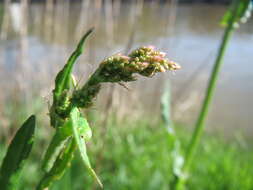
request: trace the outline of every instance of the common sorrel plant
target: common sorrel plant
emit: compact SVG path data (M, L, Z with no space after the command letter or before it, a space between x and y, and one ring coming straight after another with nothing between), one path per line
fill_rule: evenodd
M90 77L86 83L80 87L76 86L75 81L72 76L72 70L74 64L83 51L83 46L86 39L91 34L92 28L83 36L76 49L69 58L67 63L61 71L57 74L55 81L55 87L53 91L53 102L50 111L50 120L51 126L55 128L55 134L46 152L42 165L45 172L37 187L37 190L47 189L54 181L62 176L70 164L73 158L75 150L78 149L84 164L91 176L93 176L102 188L102 184L91 165L86 150L86 142L92 137L92 132L86 119L79 109L84 108L89 108L93 103L95 98L99 92L102 84L107 82L116 83L136 81L136 74L137 74L147 77L151 77L159 72L164 72L167 70L176 70L180 68L178 64L165 58L165 53L157 51L151 46L138 48L128 55L116 54L104 60Z
M53 91L53 101L49 111L50 121L51 126L55 129L55 133L46 152L42 162L42 166L44 173L36 188L38 190L48 189L53 182L61 177L70 165L75 153L76 149L78 149L84 164L90 174L102 188L102 183L92 168L86 149L86 142L92 137L92 132L86 119L79 109L84 108L89 108L93 103L100 90L102 84L107 82L114 83L130 82L137 80L136 75L138 74L147 77L151 77L160 72L164 72L168 70L174 71L180 68L178 64L165 58L165 53L155 50L153 46L143 47L137 49L133 51L128 55L117 54L110 57L101 62L99 66L84 85L80 87L76 85L75 80L72 74L73 67L78 57L82 54L84 42L94 29L90 29L83 37L63 68L57 75L55 81L55 87ZM31 150L34 138L33 138L35 126L35 117L31 116L23 125L19 130L13 140L8 150L3 162L0 173L0 187L4 190L12 190L17 189L17 186L21 169Z

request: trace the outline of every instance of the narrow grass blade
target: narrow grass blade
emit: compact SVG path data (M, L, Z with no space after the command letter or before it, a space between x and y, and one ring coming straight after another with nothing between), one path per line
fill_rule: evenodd
M39 184L36 189L37 190L43 190L47 188L55 181L60 179L63 175L68 167L69 167L72 160L74 156L74 153L76 148L76 144L74 139L72 138L65 148L57 158L54 164L54 165L49 172L45 173L44 177L41 180Z
M30 153L33 145L34 139L35 123L35 119L36 121L34 114L27 119L17 132L10 145L7 151L7 153L3 161L0 172L0 186L1 190L13 190L17 189L17 186L19 182L20 173L24 165L24 164Z
M62 93L65 89L69 89L69 88L71 84L71 74L73 67L74 64L78 57L80 56L83 51L83 47L84 43L88 36L92 33L93 29L92 27L92 29L88 30L84 36L82 38L79 43L77 47L68 60L66 65L64 67L57 75L55 81L55 89L53 90L54 102L56 102L59 100Z
M184 159L181 153L181 147L180 142L176 135L173 122L171 116L171 95L170 84L168 80L166 83L166 84L163 95L162 94L161 101L161 108L162 118L164 122L167 132L168 136L169 148L171 150L173 175L176 178L182 175L182 168L184 160Z
M172 141L174 141L175 137L174 126L171 118L170 101L171 97L170 92L170 87L169 82L167 82L165 87L164 92L161 98L161 115L165 125L168 133L170 136Z
M90 174L94 177L102 189L103 186L100 180L93 169L92 168L90 163L89 158L86 151L86 146L85 141L83 137L80 133L78 129L79 127L80 114L79 110L75 107L74 107L71 112L70 114L70 118L72 126L74 137L81 155L81 157L85 166L88 170ZM88 122L85 122L86 125L88 125ZM89 126L86 127L89 128Z

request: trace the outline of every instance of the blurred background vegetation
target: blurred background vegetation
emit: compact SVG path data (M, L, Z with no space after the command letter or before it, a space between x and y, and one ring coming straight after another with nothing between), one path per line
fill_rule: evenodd
M55 75L64 64L80 38L87 29L94 25L95 32L86 45L86 49L75 69L76 78L80 82L84 82L106 56L120 52L127 52L141 45L153 45L166 52L169 58L177 62L182 66L182 70L174 74L168 73L156 76L152 79L142 79L128 85L129 91L119 85L105 85L94 106L86 112L92 127L94 136L88 147L92 162L103 181L106 189L169 189L169 182L172 177L170 160L171 156L165 129L161 122L160 111L160 100L165 81L170 80L172 97L171 114L176 126L176 130L184 146L188 141L202 100L205 87L223 30L219 24L220 20L226 9L229 1L207 0L160 0L49 0L22 0L18 1L4 0L0 2L0 145L0 162L14 133L27 116L33 113L37 114L38 124L36 134L37 140L23 177L20 189L33 189L41 174L38 165L53 133L47 114ZM205 137L193 163L194 167L192 176L187 184L189 189L253 189L253 175L252 124L253 70L251 66L253 42L253 19L236 32L228 50L209 117ZM78 159L73 166L59 182L52 189L98 189Z

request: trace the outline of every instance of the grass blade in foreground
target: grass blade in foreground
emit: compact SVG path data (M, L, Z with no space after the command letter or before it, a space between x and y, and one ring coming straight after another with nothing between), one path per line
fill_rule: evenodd
M20 173L24 165L24 164L30 153L33 145L34 140L35 122L35 116L33 115L28 118L17 132L11 143L9 147L6 155L3 161L2 166L0 172L0 184L1 190L13 190L17 189L17 186L19 182L19 179Z
M169 81L170 80L166 81L164 92L161 98L161 115L165 125L168 137L168 147L170 150L171 151L172 163L173 177L176 178L177 178L182 175L182 168L184 160L184 159L181 153L181 147L180 142L176 134L175 135L174 124L171 117L171 103L170 105L171 100L171 96L170 85ZM173 186L173 184L170 185Z
M187 174L192 162L194 154L199 143L201 135L203 131L205 122L208 112L209 106L211 102L213 96L217 81L219 72L222 64L223 64L223 60L228 43L230 39L235 26L235 24L238 20L238 16L243 15L242 11L243 12L245 12L245 8L242 9L242 5L244 4L245 0L235 0L232 7L231 15L228 19L228 24L223 36L223 37L219 50L218 55L216 59L215 64L212 71L207 90L206 89L205 97L199 116L197 120L193 134L185 154L185 161L182 170L183 174L181 177L177 178L173 184L175 184L175 189L179 190L184 189L184 184L186 180L185 176Z

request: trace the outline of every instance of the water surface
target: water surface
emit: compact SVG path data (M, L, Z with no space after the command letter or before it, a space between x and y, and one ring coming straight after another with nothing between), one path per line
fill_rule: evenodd
M69 4L67 0L65 4L55 4L52 11L46 8L45 4L35 4L29 5L26 20L20 4L11 4L7 28L0 28L6 38L1 40L0 47L1 61L0 84L6 95L3 99L7 98L12 91L10 85L17 86L21 89L20 94L27 95L22 89L31 89L36 91L40 96L44 96L53 85L53 77L66 60L78 40L85 30L92 26L96 27L95 33L89 40L85 54L81 57L75 71L78 79L86 79L100 61L110 54L127 51L128 44L133 48L143 45L151 44L166 52L171 59L181 64L182 70L173 75L172 73L156 76L155 80L143 79L133 84L129 85L132 90L129 92L117 85L114 105L118 108L118 113L123 114L131 112L146 112L153 113L159 110L159 97L163 88L164 81L171 79L172 93L173 97L172 102L174 119L181 122L193 123L203 96L210 70L214 62L223 31L219 24L220 19L226 10L225 6L218 6L200 4L178 5L176 9L169 4L162 4L150 3L143 6L131 4L105 4L105 6L97 4L92 1L87 5ZM253 108L253 69L252 65L253 55L253 24L252 19L235 32L225 57L225 63L222 69L208 123L211 129L226 129L228 133L239 130L252 133ZM112 88L108 85L103 88L103 94L98 99L103 105L107 95Z

